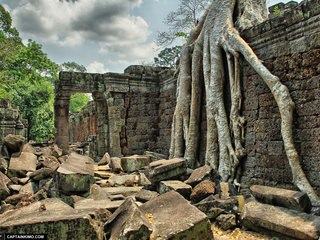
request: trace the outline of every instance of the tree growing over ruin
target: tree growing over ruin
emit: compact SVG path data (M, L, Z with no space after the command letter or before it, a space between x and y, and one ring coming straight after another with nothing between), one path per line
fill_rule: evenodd
M292 135L292 124L294 104L287 88L280 82L279 78L272 74L261 62L250 47L240 35L238 29L254 25L263 21L266 14L265 0L213 0L210 6L197 25L190 33L189 39L182 49L178 71L177 90L177 102L173 118L171 140L170 157L186 157L189 167L194 168L197 160L200 135L200 114L203 85L205 90L207 133L206 153L205 158L206 164L217 170L223 181L233 182L237 185L236 172L240 160L246 155L243 145L244 130L243 126L244 120L240 113L241 99L239 57L240 53L244 58L262 78L271 91L277 103L281 117L281 132L288 160L291 168L294 184L302 191L306 192L312 200L317 201L318 197L306 177L300 165L299 157L294 145ZM231 105L229 122L225 107L223 89L226 80L230 81ZM224 57L227 61L224 66Z

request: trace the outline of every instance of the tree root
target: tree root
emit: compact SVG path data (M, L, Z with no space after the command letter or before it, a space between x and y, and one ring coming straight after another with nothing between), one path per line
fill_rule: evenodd
M206 163L219 172L223 181L236 182L236 172L240 161L246 154L242 142L244 141L243 118L240 114L241 104L241 96L239 66L239 52L243 55L246 60L262 78L270 89L278 105L281 116L281 131L285 149L292 172L294 184L302 191L306 192L312 201L318 201L319 199L306 177L300 165L299 157L293 143L292 134L292 122L294 105L287 88L280 82L279 78L270 73L268 69L264 66L246 42L240 36L233 24L233 16L236 0L214 0L197 28L193 29L188 42L181 52L180 70L178 78L177 101L172 128L170 157L187 157L188 167L194 167L197 163L199 135L201 94L202 84L205 86L206 100L207 128ZM228 77L230 82L231 98L230 122L229 123L224 104L223 88L225 80L225 71L228 71ZM223 54L227 55L227 70L223 64ZM193 53L189 54L191 48Z

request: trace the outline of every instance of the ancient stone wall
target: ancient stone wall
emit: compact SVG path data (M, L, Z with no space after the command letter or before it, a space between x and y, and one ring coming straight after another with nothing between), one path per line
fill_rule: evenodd
M320 86L320 1L305 1L286 14L274 17L258 26L245 31L241 34L272 73L279 77L282 82L288 87L296 108L293 121L293 134L296 147L301 159L302 167L311 183L320 193ZM292 180L291 172L285 153L280 131L280 115L276 102L267 86L251 67L244 63L242 77L242 86L244 99L243 104L243 111L246 121L246 130L245 145L248 155L242 164L243 170L242 184L247 185L253 184L284 185L290 188Z
M320 5L319 0L307 0L297 5L291 2L287 5L281 5L279 14L272 14L269 20L255 27L245 30L241 34L270 71L280 77L281 81L288 87L296 107L294 116L293 133L297 150L301 158L302 167L311 183L320 193L320 76ZM131 66L122 74L113 74L113 81L109 80L106 90L108 97L108 115L116 113L113 118L119 124L115 128L110 121L108 128L114 130L115 141L120 142L112 145L120 146L122 154L139 154L146 150L154 151L168 155L170 145L171 125L174 111L176 95L176 82L172 75L172 71L161 71L140 66ZM245 132L245 146L247 150L247 156L242 162L242 175L241 182L244 187L253 184L262 184L282 186L292 188L292 177L283 146L280 129L280 115L275 101L268 87L252 68L243 59L241 70L243 102L242 112L246 119ZM206 140L206 124L205 109L202 109L202 115L200 153L199 160L203 163ZM118 110L110 110L113 105L120 106ZM285 8L284 14L280 13ZM290 10L291 6L296 8Z
M11 106L11 101L8 99L1 99L0 97L0 146L1 146L3 142L5 137L9 134L20 135L26 138L27 140L27 120L21 118L21 116L18 107L15 107Z

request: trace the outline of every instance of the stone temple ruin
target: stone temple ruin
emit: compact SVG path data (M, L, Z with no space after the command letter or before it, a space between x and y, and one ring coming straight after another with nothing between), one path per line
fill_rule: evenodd
M206 140L206 118L204 108L202 114L200 151L197 169L188 169L184 158L167 159L170 146L171 126L176 100L176 77L173 69L141 66L130 66L122 73L109 73L101 74L89 73L61 72L56 87L55 108L55 143L43 148L23 143L25 132L16 109L11 109L7 101L1 102L0 111L0 233L48 234L48 239L135 239L311 239L320 239L320 206L310 200L306 193L299 192L292 182L292 177L282 142L279 111L271 92L255 71L244 60L241 64L241 78L243 102L242 112L245 118L245 146L248 155L241 162L240 190L230 183L222 182L216 172L204 163ZM300 4L293 2L278 5L279 12L274 11L275 6L271 7L269 20L241 32L241 36L245 39L270 71L279 77L288 88L295 104L293 135L303 169L313 188L320 195L320 7L319 0L306 0ZM92 93L93 100L79 113L69 113L69 101L72 92ZM225 93L227 99L231 95L227 86ZM226 110L230 109L230 100L226 100ZM247 229L262 233L257 235Z

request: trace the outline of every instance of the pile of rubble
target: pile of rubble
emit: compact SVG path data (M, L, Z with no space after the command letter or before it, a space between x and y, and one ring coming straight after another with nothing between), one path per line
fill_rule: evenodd
M63 156L61 151L56 145L40 148L24 143L24 137L8 135L1 147L0 164L0 197L1 201L0 218L0 233L48 234L48 239L218 239L212 230L212 223L224 230L234 229L242 226L257 231L266 231L269 235L302 239L318 239L320 231L320 218L310 214L311 206L310 200L305 193L262 186L251 186L251 192L255 199L245 199L230 183L220 182L219 177L208 165L194 170L187 169L185 159L178 158L166 160L164 156L150 152L140 155L119 158L111 157L107 152L98 164L88 157L74 152Z

